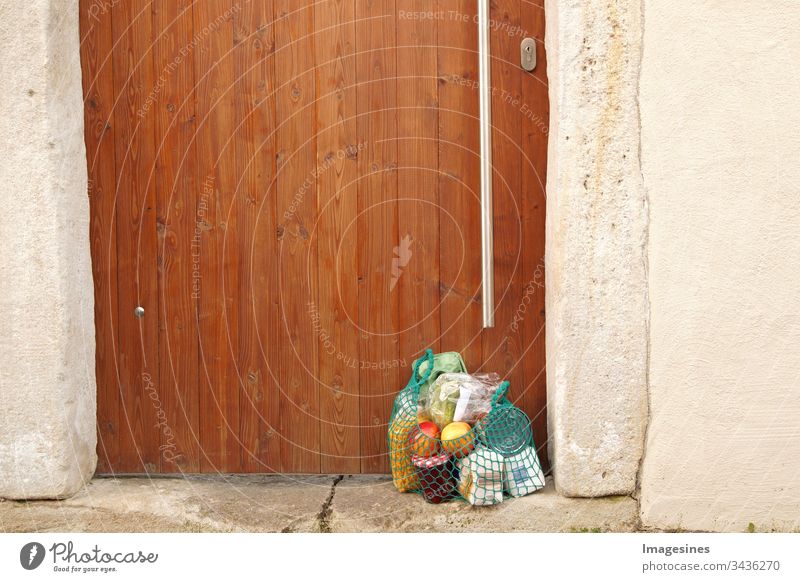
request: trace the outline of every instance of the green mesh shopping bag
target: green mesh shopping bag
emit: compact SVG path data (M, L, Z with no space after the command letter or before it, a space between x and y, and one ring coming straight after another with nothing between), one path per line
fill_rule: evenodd
M501 502L505 496L520 497L544 487L544 477L534 445L530 419L506 398L509 382L499 382L496 375L468 375L460 357L454 358L453 352L435 355L430 349L422 357L414 362L410 382L396 397L389 425L389 450L393 481L399 492L414 491L420 493L428 502L435 503L461 498L474 505L491 505Z

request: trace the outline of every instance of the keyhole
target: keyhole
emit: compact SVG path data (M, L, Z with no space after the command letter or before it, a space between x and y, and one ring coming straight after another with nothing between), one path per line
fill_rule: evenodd
M536 55L535 40L532 38L525 38L521 44L520 63L523 69L527 71L533 71L536 65Z

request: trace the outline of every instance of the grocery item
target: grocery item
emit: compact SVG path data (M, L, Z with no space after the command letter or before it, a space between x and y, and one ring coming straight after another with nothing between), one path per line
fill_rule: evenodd
M429 381L441 360L428 349L424 356L415 361L410 381L396 397L389 425L389 451L394 484L401 491L416 491L432 504L460 498L474 505L492 505L504 501L504 486L510 496L523 495L539 488L543 482L535 451L529 419L505 397L509 384L498 380L498 375L470 375L465 372L438 372L435 381ZM450 357L450 365L461 359Z
M533 447L527 446L520 452L504 459L505 490L513 497L520 497L536 491L543 488L546 483L536 451Z
M397 422L391 425L389 431L389 456L393 482L398 491L403 492L415 490L419 488L419 480L411 459L412 453L408 443L409 432L414 428L414 425Z
M422 494L425 500L430 503L438 504L458 496L455 484L455 473L449 454L443 453L430 457L412 456L412 462L415 467L420 484Z
M496 504L503 501L503 482L504 460L500 454L485 448L476 448L473 452L464 458L456 461L456 466L459 472L457 488L459 492L470 504L479 506Z
M444 427L441 433L442 446L444 450L456 458L460 458L466 456L474 447L475 436L471 426L467 423L463 422L453 422Z
M411 459L412 453L409 443L410 432L417 427L415 405L410 397L398 399L395 414L389 428L389 459L393 482L398 491L405 492L419 489L420 483L414 466Z
M490 449L504 456L511 456L523 451L532 441L532 432L530 420L524 412L514 406L509 405L505 406L498 406L477 425L476 430L482 442Z
M421 416L430 419L442 427L454 421L461 421L473 424L481 419L491 410L493 400L502 385L497 374L443 373L430 386L427 397L419 400L419 411Z
M439 448L439 440L440 432L438 426L432 422L428 421L424 421L410 431L409 442L412 453L424 457L429 457L437 453Z
M453 376L462 377L468 376L465 374L442 374L433 384L430 389L430 399L427 406L427 413L428 417L438 425L445 426L453 421L456 406L460 391L460 381Z
M466 368L462 356L457 352L447 352L436 354L428 349L424 355L413 363L413 372L409 385L415 384L418 398L419 412L419 420L422 421L431 419L427 416L429 396L429 389L432 383L441 375L445 373L456 373L461 372L466 373Z
M507 390L508 384L501 382L498 374L494 373L487 374L473 374L468 381L462 383L458 400L456 404L453 420L466 422L472 424L477 423L491 411L493 406L501 400Z

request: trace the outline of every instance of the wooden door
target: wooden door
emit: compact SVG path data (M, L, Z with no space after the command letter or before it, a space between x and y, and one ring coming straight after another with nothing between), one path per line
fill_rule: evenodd
M511 397L532 417L539 453L546 458L544 311L544 222L548 108L543 8L527 0L494 0L492 10L496 328L482 331L478 133L477 36L474 0L122 0L106 3L81 0L81 37L96 307L99 459L100 473L253 472L336 473L387 472L386 426L394 395L407 383L411 362L426 348L461 351L471 371L497 371L511 380ZM520 41L529 35L537 39L538 68L531 74L519 68Z

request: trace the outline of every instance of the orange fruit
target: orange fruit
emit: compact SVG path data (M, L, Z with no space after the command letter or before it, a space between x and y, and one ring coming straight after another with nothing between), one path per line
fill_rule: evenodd
M438 439L440 432L437 426L431 422L427 421L421 423L410 432L409 439L411 449L414 454L424 457L429 457L433 455L437 452L439 441Z

